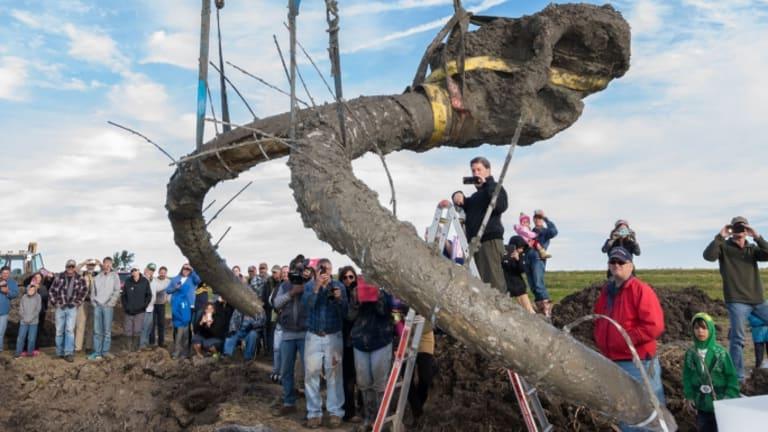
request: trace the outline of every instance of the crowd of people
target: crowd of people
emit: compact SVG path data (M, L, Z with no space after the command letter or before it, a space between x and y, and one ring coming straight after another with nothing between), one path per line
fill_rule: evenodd
M209 288L189 264L184 264L177 275L169 278L167 268L150 263L142 271L133 267L123 286L110 258L81 262L67 260L64 273L43 272L32 275L20 291L5 267L0 272L0 342L5 332L11 299L21 295L19 304L20 322L15 357L38 356L37 336L49 305L55 309L56 354L71 363L84 346L86 322L89 314L93 321L91 362L111 357L111 333L114 309L120 302L124 315L124 335L130 338L131 350L164 347L168 303L173 331L172 357L178 359L193 356L232 359L241 350L244 361L250 361L260 352L273 360L271 380L282 385L282 402L275 414L294 414L300 387L305 397L307 427L321 427L325 407L330 428L347 421L370 426L375 419L393 361L393 347L402 330L402 319L409 307L383 289L370 284L350 266L340 267L335 276L329 259L309 260L300 254L286 266L250 265L246 276L237 265L231 271L263 301L263 312L255 316L236 309ZM743 353L746 324L750 324L755 345L755 367L768 367L764 354L768 349L768 309L757 263L768 260L768 244L743 217L734 217L715 237L702 254L707 261L718 261L730 324L728 351L716 343L714 321L704 310L690 321L693 344L683 360L683 389L701 431L717 430L713 412L713 400L739 396L739 383L745 380ZM559 234L554 222L541 210L533 211L533 219L522 212L513 234L505 246L501 215L508 209L506 191L494 181L488 160L479 156L470 162L476 192L468 196L458 190L440 206L453 206L460 212L467 239L479 246L473 258L481 278L494 288L511 295L526 311L551 318L552 305L544 280L551 240ZM664 331L664 313L655 291L635 274L634 257L641 253L637 235L622 218L615 223L601 251L607 254L608 276L593 311L620 324L622 331L606 319L595 322L594 341L601 353L639 382L646 374L660 405L665 405L656 341ZM436 369L434 333L428 319L421 338L412 387L407 397L415 420L420 419ZM449 240L443 253L460 264L465 258ZM629 337L643 367L639 370L622 332ZM303 386L297 383L295 369L298 360L303 370ZM484 226L483 222L496 193L496 201ZM326 384L325 401L320 390L322 379ZM533 291L534 303L530 302L526 289ZM624 430L639 430L634 425L623 425Z

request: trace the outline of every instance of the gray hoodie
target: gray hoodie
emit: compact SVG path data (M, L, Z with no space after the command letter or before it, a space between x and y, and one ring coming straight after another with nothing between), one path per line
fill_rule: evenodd
M95 277L93 287L91 294L92 303L95 305L111 307L115 306L120 297L120 280L117 272L114 270L108 273L102 272Z
M19 305L20 322L25 324L36 325L39 323L39 314L42 306L41 297L37 292L32 296L25 294L21 297Z

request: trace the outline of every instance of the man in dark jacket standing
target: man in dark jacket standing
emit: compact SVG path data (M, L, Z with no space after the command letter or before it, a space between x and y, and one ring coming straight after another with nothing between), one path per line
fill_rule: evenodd
M481 278L485 282L502 292L506 291L504 275L501 266L501 259L505 252L503 242L504 230L501 220L502 213L507 210L508 204L507 193L502 186L498 196L495 207L480 240L480 246L474 257ZM454 194L454 205L463 208L466 214L465 224L467 240L471 243L478 234L484 217L497 184L495 180L491 175L491 166L489 160L483 157L475 157L469 162L477 191L468 198L464 198L463 194Z
M76 270L76 261L71 259L66 262L65 271L56 276L49 291L49 301L55 308L56 346L56 352L59 357L63 357L67 362L73 362L75 339L74 330L78 307L83 304L88 293L88 286L83 278Z
M304 367L304 353L305 339L307 327L306 322L306 310L302 300L304 292L304 281L301 276L304 269L303 265L293 265L293 269L289 274L289 281L282 282L273 301L275 309L279 311L279 323L282 333L280 348L281 366L281 378L283 390L283 404L276 414L285 415L297 412L296 404L297 394L294 385L294 369L297 353Z
M139 346L139 339L141 335L144 319L145 311L152 299L152 293L149 281L142 275L138 268L132 268L130 277L125 283L122 295L122 303L125 314L124 327L125 334L131 338L131 350L138 350Z
M768 242L749 225L746 218L738 216L732 219L730 224L725 225L703 252L704 259L712 262L718 260L723 284L724 299L728 310L730 324L729 339L729 350L740 381L744 380L743 346L745 335L745 325L750 314L754 314L768 323L768 303L766 303L757 263L759 261L768 261ZM753 238L756 244L747 243L748 236Z

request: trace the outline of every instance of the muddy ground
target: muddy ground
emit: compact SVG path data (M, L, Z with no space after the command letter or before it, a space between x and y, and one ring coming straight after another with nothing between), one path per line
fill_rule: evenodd
M288 431L303 430L301 413L285 418L273 416L272 410L281 393L280 386L269 381L270 359L260 356L248 365L239 361L228 362L172 360L165 349L136 353L125 352L126 339L117 335L113 350L117 355L116 359L95 363L87 362L81 354L72 365L53 357L53 348L45 348L42 357L13 360L7 349L0 357L0 387L3 401L14 401L0 405L0 430L15 431L183 431L204 431L227 430L228 425L241 425L252 428L239 431ZM506 377L498 371L503 365L491 362L469 350L445 334L437 337L439 371L421 422L407 429L419 431L513 431L524 430L514 396ZM692 417L682 411L681 372L680 361L690 339L685 333L686 323L695 312L703 310L724 319L725 310L721 302L711 300L700 290L692 287L681 291L657 290L664 306L668 331L659 350L668 404L683 431L692 430ZM542 401L557 431L610 431L611 423L586 409L543 396ZM555 324L561 325L589 312L598 292L598 287L590 287L565 299L555 309ZM756 370L743 389L746 394L768 394L768 370ZM586 325L574 332L579 339L589 340L589 330ZM355 425L343 424L339 431L353 431ZM752 356L745 356L748 366L753 364ZM411 424L410 415L406 415L406 424Z

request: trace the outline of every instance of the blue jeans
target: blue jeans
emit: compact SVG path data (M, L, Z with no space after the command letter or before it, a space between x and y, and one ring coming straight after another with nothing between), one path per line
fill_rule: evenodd
M282 341L279 351L281 352L282 365L280 371L283 389L283 404L286 406L295 406L297 396L294 386L294 368L297 353L304 367L305 361L305 339L293 339Z
M8 314L3 314L5 315L0 315L0 352L3 352L4 338L6 332L8 320Z
M35 348L35 344L37 336L37 332L38 324L32 324L20 323L16 345L16 356L20 356L23 350L24 344L26 340L27 346L27 353L31 354Z
M730 325L729 336L729 350L740 381L744 381L744 369L743 350L745 335L745 327L749 315L753 313L765 322L768 322L768 302L755 305L740 303L726 303L728 312Z
M322 417L322 396L320 392L320 376L323 371L327 385L327 395L326 408L330 415L344 417L343 405L344 401L342 364L343 354L343 344L341 331L324 336L320 336L308 331L305 340L305 393L307 409L307 419Z
M642 360L642 364L648 375L652 387L662 407L667 406L662 384L660 363L657 356L647 360ZM639 371L632 361L618 361L614 362L632 377L636 381L643 383L642 378ZM652 431L647 427L636 427L620 422L619 427L623 432L629 432ZM652 364L653 374L652 377L648 368Z
M282 328L279 324L274 328L273 341L273 374L281 374L282 365L281 356L282 358L281 348L282 336L283 332ZM302 342L302 350L303 348L303 340ZM302 355L302 362L303 360L303 353Z
M389 375L392 363L392 345L391 343L375 351L367 352L354 348L354 364L356 372L356 382L363 396L363 411L364 419L371 423L375 420L380 402L384 392Z
M98 305L94 305L94 334L93 351L96 355L101 356L110 351L111 345L111 335L113 316L113 307Z
M245 360L252 360L255 356L257 342L261 336L262 330L258 329L246 330L240 329L232 335L227 337L224 344L223 353L226 356L232 356L238 343L243 339L245 342L245 348L243 354Z
M544 280L546 261L541 260L536 257L536 258L528 260L528 264L525 269L527 278L528 284L535 297L535 301L546 300L550 298L546 288ZM534 253L539 254L535 250Z
M74 334L74 330L77 314L77 308L71 308L57 307L55 310L55 319L56 335L55 337L56 351L57 356L68 356L73 354L75 341Z
M142 348L148 345L150 337L153 330L153 316L154 312L145 312L142 326L142 330L140 338L139 347Z

